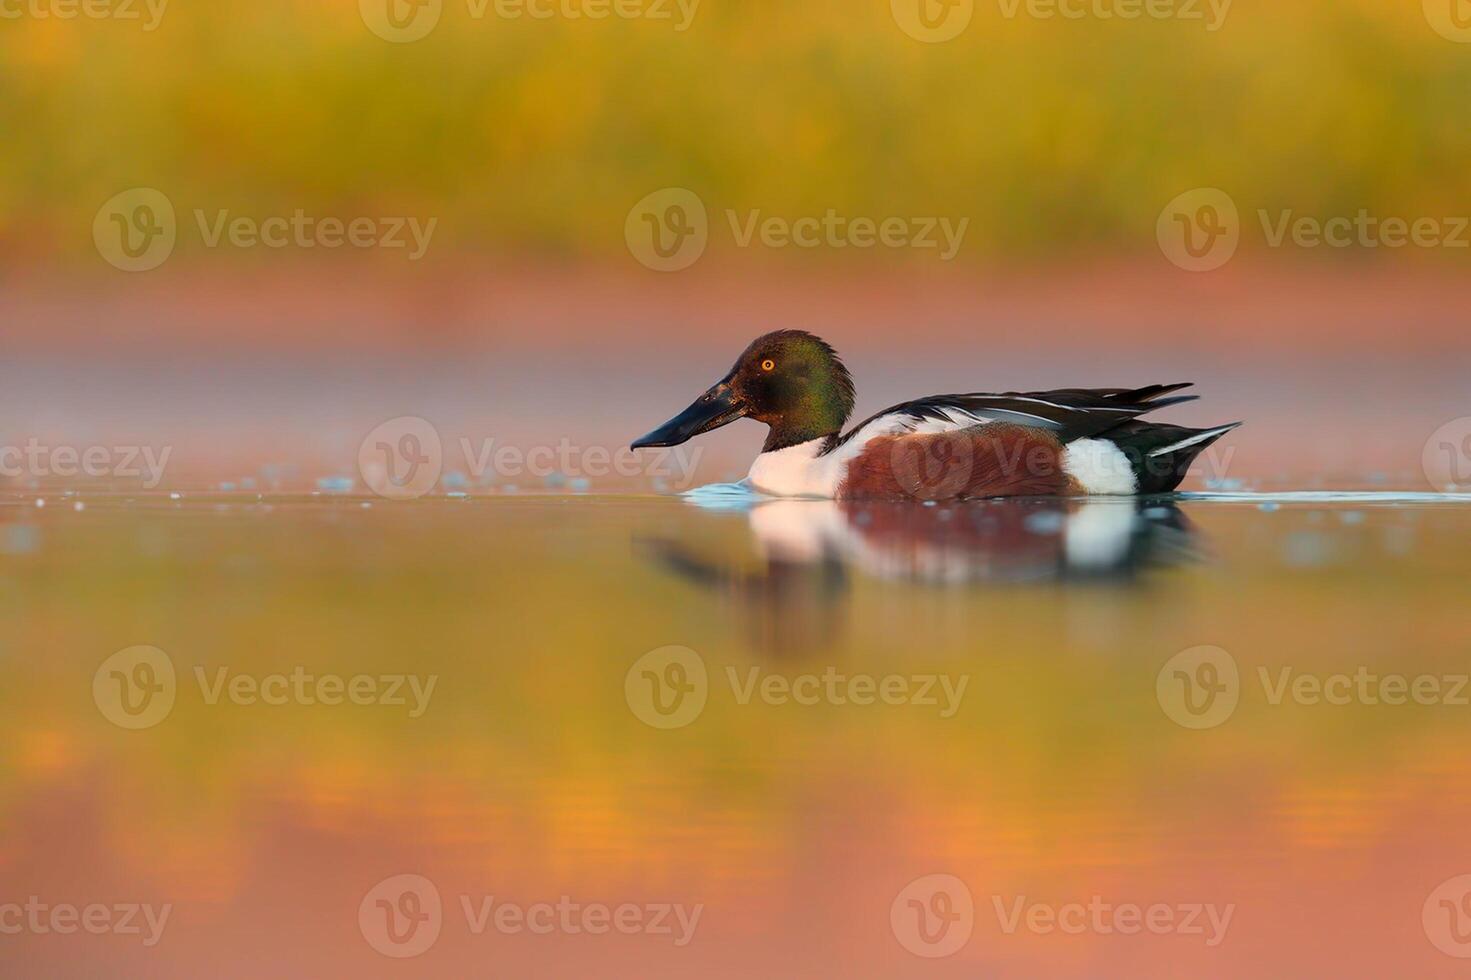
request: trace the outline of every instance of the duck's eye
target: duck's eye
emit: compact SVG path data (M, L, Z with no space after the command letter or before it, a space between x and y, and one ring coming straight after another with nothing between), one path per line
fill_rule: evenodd
M768 372L773 370L775 366L774 360L768 358L763 360L761 363L762 370Z

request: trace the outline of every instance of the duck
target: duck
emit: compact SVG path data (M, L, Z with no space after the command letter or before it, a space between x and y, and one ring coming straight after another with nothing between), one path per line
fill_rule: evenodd
M1048 391L933 395L891 406L845 430L856 403L852 376L832 346L811 332L783 328L760 336L745 349L729 372L678 415L630 444L631 449L671 447L746 417L765 424L769 432L745 480L751 489L766 496L851 500L956 500L1027 496L1157 495L1174 492L1199 454L1242 422L1200 429L1142 420L1140 416L1199 397L1177 394L1192 383L1155 384L1137 388L1067 388Z

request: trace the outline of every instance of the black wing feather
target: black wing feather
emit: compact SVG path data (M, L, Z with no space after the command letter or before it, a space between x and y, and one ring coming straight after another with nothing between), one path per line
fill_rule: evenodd
M946 410L953 409L990 420L1049 429L1064 443L1100 435L1143 414L1172 405L1195 400L1197 396L1160 397L1191 386L1188 382L1129 389L1061 389L1038 392L974 393L932 396L899 404L876 414L858 424L841 438L840 445L874 420L889 415L907 416L917 422L947 419Z

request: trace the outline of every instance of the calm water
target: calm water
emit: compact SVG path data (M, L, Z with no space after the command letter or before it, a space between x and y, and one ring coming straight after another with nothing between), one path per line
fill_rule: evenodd
M1471 950L1471 855L1470 620L1466 617L1471 503L1368 497L862 507L748 500L715 490L700 497L500 497L390 504L353 498L115 497L12 499L0 509L5 737L0 748L0 902L46 909L0 911L0 972L7 976L1292 976L1452 976ZM95 906L95 936L56 908Z

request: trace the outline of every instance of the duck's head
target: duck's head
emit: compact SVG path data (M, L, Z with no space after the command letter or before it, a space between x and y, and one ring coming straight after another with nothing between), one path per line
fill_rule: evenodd
M833 349L820 338L799 330L780 330L758 337L742 354L729 373L677 416L631 444L633 448L677 446L693 437L746 417L766 423L771 428L762 451L772 451L838 433L853 409L854 395L850 375Z

